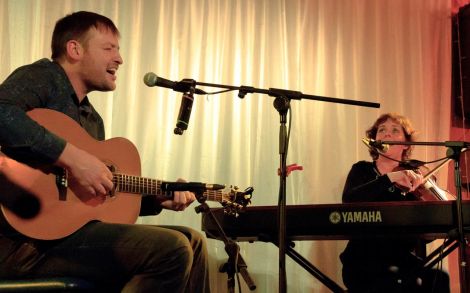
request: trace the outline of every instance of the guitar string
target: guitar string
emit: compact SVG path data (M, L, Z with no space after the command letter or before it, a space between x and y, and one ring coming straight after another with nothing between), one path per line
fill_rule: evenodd
M123 192L127 191L127 192L144 193L149 193L159 195L164 195L166 192L159 190L162 182L163 181L154 179L123 174L117 173L113 173L113 182L116 186L120 186L119 191ZM224 195L222 191L218 190L207 190L203 193L208 197L211 197L217 199L223 199Z

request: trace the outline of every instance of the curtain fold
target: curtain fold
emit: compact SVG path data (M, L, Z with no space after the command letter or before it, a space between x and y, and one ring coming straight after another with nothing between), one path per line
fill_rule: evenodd
M137 147L141 156L143 176L173 181L181 177L191 181L236 185L243 189L252 185L255 190L251 205L277 205L279 182L277 171L279 164L279 113L273 108L273 97L249 93L243 100L237 97L237 92L203 96L196 96L188 129L181 137L173 134L182 95L168 89L144 86L143 79L144 73L151 72L171 80L191 78L201 82L296 90L310 95L381 103L379 109L304 99L291 101L291 134L289 143L288 164L296 163L304 168L289 175L287 185L287 204L305 204L340 203L343 185L350 167L355 161L371 159L361 141L365 131L381 112L398 112L411 118L423 141L443 141L448 139L450 125L451 19L451 1L433 0L235 0L147 0L0 0L0 80L4 80L14 68L50 55L50 40L55 21L66 14L77 10L88 10L103 14L113 19L121 32L121 51L124 62L118 72L117 89L111 93L92 93L89 98L104 117L108 137L122 136L131 140ZM278 251L272 243L240 243L242 254L260 292L276 292L278 284ZM341 266L338 257L346 241L317 241L313 242L296 242L296 249L331 278L341 284ZM287 277L289 292L330 292L324 286L287 257ZM159 216L139 219L140 223L185 225L201 230L201 217L190 208L183 213L165 211ZM227 257L221 242L210 239L209 244L211 259L211 284L214 292L225 292L226 276L217 270ZM429 161L444 155L445 150L431 147L416 147L414 158ZM446 187L447 174L438 174L439 182ZM218 89L201 87L210 93ZM244 291L249 292L244 283L240 280Z

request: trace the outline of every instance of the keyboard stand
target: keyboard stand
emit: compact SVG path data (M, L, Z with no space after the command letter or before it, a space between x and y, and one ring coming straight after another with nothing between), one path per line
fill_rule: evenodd
M335 293L343 293L348 292L341 287L335 282L323 273L294 249L290 244L286 248L286 253L288 256L302 267L314 277L328 288Z

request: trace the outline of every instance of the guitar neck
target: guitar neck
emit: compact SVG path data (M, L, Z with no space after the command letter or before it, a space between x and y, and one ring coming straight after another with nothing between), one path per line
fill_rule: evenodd
M115 188L116 192L120 192L146 195L155 196L161 199L173 199L174 191L163 191L161 187L164 181L160 180L136 176L117 173L113 173L113 181ZM212 201L221 201L224 195L221 190L205 190L203 195L207 200Z

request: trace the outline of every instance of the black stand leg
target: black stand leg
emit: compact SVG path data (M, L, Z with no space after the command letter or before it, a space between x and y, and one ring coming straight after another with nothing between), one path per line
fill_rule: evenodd
M199 207L195 208L197 213L202 212L214 223L217 228L220 239L224 242L225 246L225 250L229 256L228 261L219 268L219 272L223 272L227 273L227 285L229 293L233 293L235 289L235 274L240 272L249 289L252 291L256 289L256 285L250 276L247 270L247 266L244 260L239 251L239 247L237 243L227 237L222 227L204 200Z
M228 292L234 292L235 284L235 273L240 273L244 279L250 289L251 290L255 290L256 286L248 274L247 269L247 265L242 257L239 252L239 246L234 241L230 241L226 244L225 249L230 259L219 268L219 272L223 272L227 273L228 277L227 282L228 288Z
M445 240L443 244L442 244L428 255L424 260L424 263L423 270L428 270L432 268L440 262L459 246L458 240L456 243L455 239L450 238Z
M454 145L448 145L448 153L452 158L454 162L454 181L456 189L456 218L458 234L459 252L459 273L461 293L468 293L467 289L468 287L466 277L468 268L466 250L467 252L467 242L465 236L463 224L462 197L462 191L460 163L460 155L465 144L457 143L452 144Z
M319 281L327 287L334 293L343 293L348 292L342 288L335 282L323 273L316 267L306 259L291 246L287 245L286 254Z

